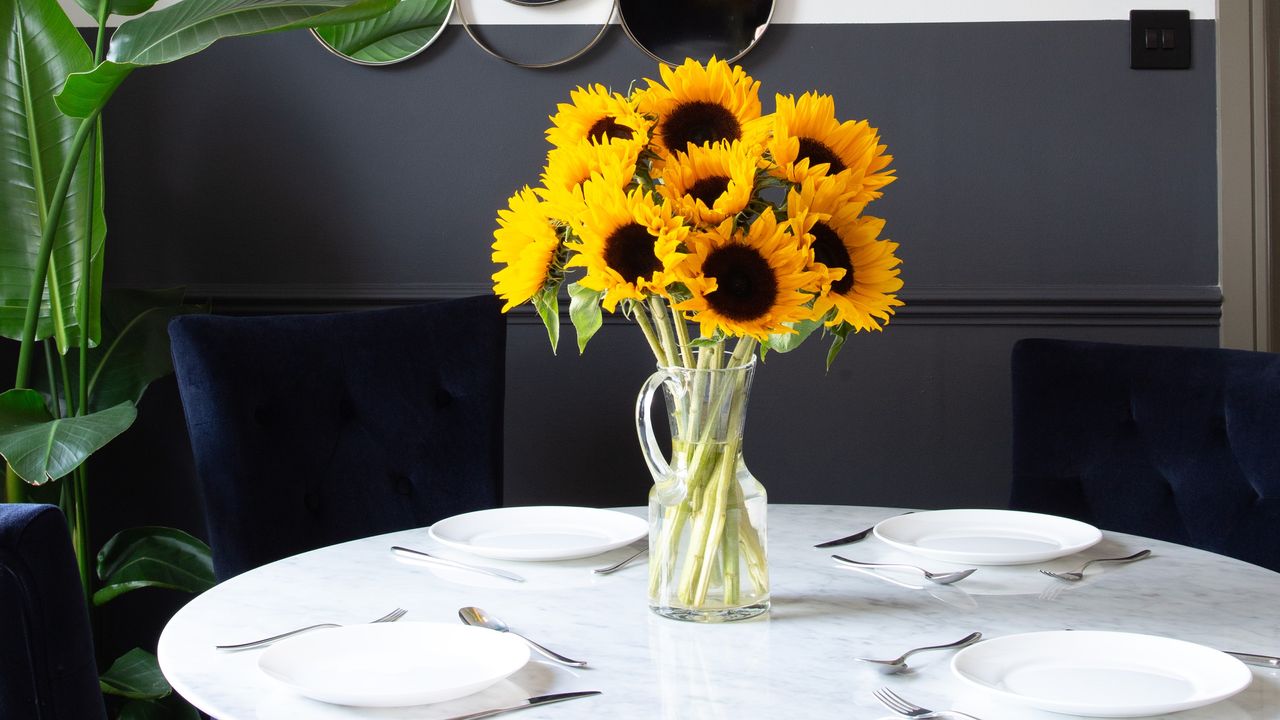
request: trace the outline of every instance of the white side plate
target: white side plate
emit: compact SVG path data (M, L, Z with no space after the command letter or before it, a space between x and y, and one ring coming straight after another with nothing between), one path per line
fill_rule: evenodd
M468 513L447 518L434 524L429 531L432 538L446 546L484 557L511 560L559 560L589 557L630 544L646 536L649 530L646 519L618 511L568 506L533 506L492 509Z
M1005 510L957 509L922 512L888 518L875 526L874 533L880 540L896 548L919 555L949 562L983 565L1010 565L1040 562L1076 553L1098 543L1102 536L1098 529L1085 523L1051 515Z
M367 707L395 707L447 701L477 692L501 681L524 666L529 660L528 646L516 637L484 628L442 623L400 622L356 625L316 631L282 641L266 650L259 659L260 670L303 696L329 703Z
M962 681L1007 700L1051 712L1098 717L1135 717L1171 713L1212 704L1246 689L1253 676L1243 663L1219 651L1188 642L1155 636L1126 633L1086 631L1049 631L1006 636L985 641L961 650L952 659L952 670Z

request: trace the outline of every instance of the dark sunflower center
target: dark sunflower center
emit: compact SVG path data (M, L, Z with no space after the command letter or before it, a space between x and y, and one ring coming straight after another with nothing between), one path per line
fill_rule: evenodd
M726 140L737 140L741 138L741 126L736 117L726 108L721 105L704 101L682 102L662 121L662 133L668 149L674 151L683 151L689 143L700 145Z
M726 192L730 178L714 176L697 180L689 189L688 194L697 200L701 200L708 208L712 207L717 199Z
M816 140L802 136L799 140L799 149L797 161L808 158L810 162L810 167L819 164L830 163L830 170L828 174L834 175L847 168L837 155L826 145Z
M812 246L814 251L815 261L831 268L842 268L847 271L843 277L832 284L832 292L838 294L846 294L854 285L854 270L848 250L837 234L827 224L819 222L810 231L815 238Z
M766 260L755 249L740 245L730 245L710 252L703 266L703 273L717 281L717 289L705 296L709 306L719 314L732 320L743 322L754 320L764 316L773 306L778 294L777 280Z
M608 266L620 274L627 283L635 283L637 279L649 277L662 267L654 252L654 239L643 226L633 222L618 228L605 242L604 258Z
M587 135L590 140L602 139L607 142L610 139L625 139L630 137L633 133L632 129L624 125L620 124L611 116L605 116L594 123L588 131Z

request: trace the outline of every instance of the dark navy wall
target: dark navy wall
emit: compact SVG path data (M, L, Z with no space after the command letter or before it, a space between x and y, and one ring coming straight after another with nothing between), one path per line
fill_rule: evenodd
M1191 71L1130 71L1127 21L1074 22L775 26L743 62L768 93L816 90L833 94L843 117L872 119L892 151L900 178L871 209L889 220L885 235L900 242L907 307L884 334L853 338L830 374L815 343L792 356L773 356L757 376L746 445L748 462L777 501L925 506L1003 505L1009 482L1008 351L1015 338L1040 335L1191 345L1215 345L1218 321L1213 21L1196 21ZM375 70L343 63L302 33L228 41L172 66L137 71L122 88L106 116L110 236L107 281L124 286L186 285L227 312L336 309L487 292L494 213L517 186L535 182L543 161L546 119L574 86L600 81L620 89L657 69L617 28L583 61L551 71L522 70L485 57L456 26L436 45L404 65ZM568 338L554 358L534 317L517 311L509 324L507 499L508 503L642 504L649 483L633 436L633 396L652 365L638 331L620 322L608 324L581 358ZM172 386L161 384L126 443L167 447L131 482L166 484L165 499L180 502L191 486ZM500 41L547 47L578 41L585 28L489 28Z

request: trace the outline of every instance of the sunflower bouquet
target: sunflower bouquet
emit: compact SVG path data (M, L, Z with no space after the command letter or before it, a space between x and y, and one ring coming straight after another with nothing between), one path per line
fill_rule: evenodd
M505 300L504 311L531 302L546 326L554 350L559 340L559 294L565 285L580 353L602 324L602 312L621 312L638 324L664 375L673 434L671 463L649 461L655 476L651 541L651 605L712 614L739 606L768 606L762 510L752 512L753 481L741 463L740 435L748 378L719 371L753 367L757 355L792 350L818 330L830 338L828 367L851 332L881 330L902 303L894 294L901 288L895 242L880 238L885 222L863 211L895 177L877 131L865 121L838 121L833 98L825 95L777 96L774 113L762 114L759 85L743 69L714 59L705 65L690 59L678 67L659 66L660 77L623 95L599 85L575 89L552 117L546 136L551 146L539 186L520 188L498 214L493 251L495 292Z

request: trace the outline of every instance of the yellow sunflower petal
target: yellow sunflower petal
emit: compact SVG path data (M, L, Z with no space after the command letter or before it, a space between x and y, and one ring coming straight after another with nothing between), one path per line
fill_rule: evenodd
M732 336L748 336L763 340L771 334L791 332L785 325L814 317L814 310L808 305L821 276L809 268L812 256L808 248L796 242L770 210L766 210L745 230L735 227L730 219L707 231L690 235L691 256L687 261L692 274L686 284L693 297L676 305L677 309L694 313L692 319L699 323L703 336L711 336L718 330Z
M557 113L549 118L553 124L546 132L547 140L556 147L570 147L585 142L598 142L613 140L631 141L643 145L647 143L649 130L653 123L637 111L634 101L617 93L611 93L602 85L596 84L586 88L580 87L570 93L570 102L557 104Z
M659 155L668 156L676 152L685 152L689 145L700 146L722 141L740 140L749 145L758 145L764 141L761 132L768 130L754 123L761 115L759 84L740 67L712 58L705 67L691 58L675 70L661 64L660 71L662 81L647 80L648 87L636 95L638 109L643 114L657 118L653 138L655 148Z
M834 100L830 96L806 93L797 100L789 96L777 95L771 137L768 141L768 148L775 164L771 171L778 176L794 183L825 175L836 176L848 184L859 201L869 201L881 196L883 187L895 180L894 171L886 169L893 157L883 153L887 148L879 143L878 131L865 121L840 121L836 119Z
M530 299L545 286L553 271L560 244L560 240L544 205L527 185L508 200L508 209L498 212L498 228L494 233L492 262L505 266L492 275L495 294L505 300L503 312Z
M738 141L699 147L689 147L687 152L677 153L655 169L656 178L662 180L657 189L667 202L673 205L678 213L688 218L696 224L716 224L745 210L752 197L756 170L760 155Z
M621 299L641 300L652 294L664 294L684 256L679 248L690 230L668 205L658 204L653 195L638 188L627 193L615 184L597 177L586 183L583 189L585 210L571 222L571 227L581 242L568 266L586 268L586 274L578 281L582 286L606 293L601 304L612 313Z

